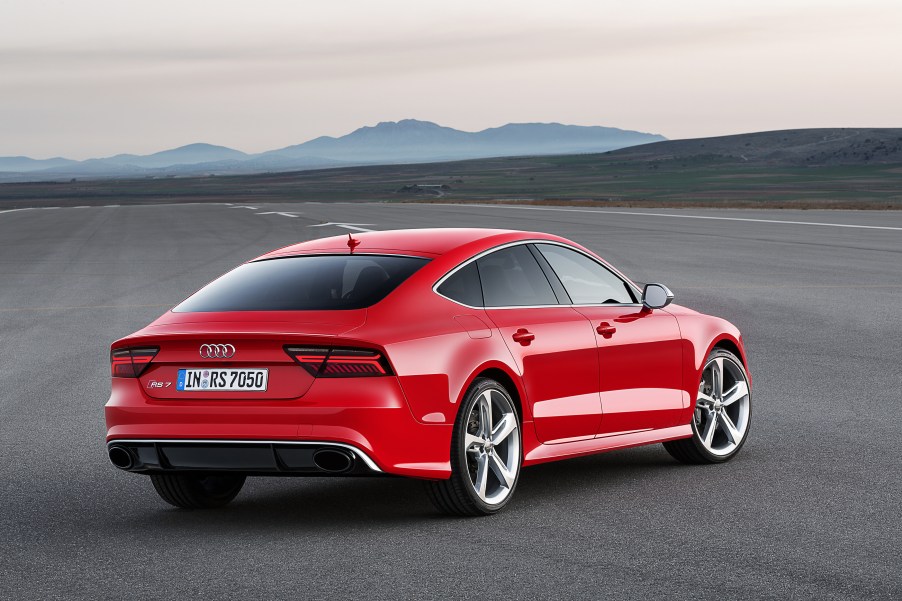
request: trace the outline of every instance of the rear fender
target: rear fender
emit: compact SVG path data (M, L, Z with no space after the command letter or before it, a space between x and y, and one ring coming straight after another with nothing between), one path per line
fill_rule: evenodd
M466 392L478 377L493 377L493 372L501 372L507 381L499 381L506 388L514 387L514 402L518 404L522 421L532 421L532 416L521 377L512 366L499 361L488 361L478 366L466 381L459 391L457 401L458 406L462 403Z

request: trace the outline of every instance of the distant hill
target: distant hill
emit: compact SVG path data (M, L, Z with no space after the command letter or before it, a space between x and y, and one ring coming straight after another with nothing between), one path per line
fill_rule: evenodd
M234 160L242 160L248 157L246 153L226 147L202 143L196 143L143 156L130 154L121 154L98 161L106 164L127 165L144 168L163 168L175 165L189 165Z
M23 156L13 156L11 157L0 157L0 172L19 172L24 173L36 171L64 167L71 165L77 164L77 161L72 160L59 157L48 159L34 159Z
M194 144L147 155L120 155L77 162L62 158L36 160L25 157L0 157L0 182L60 181L114 178L118 180L219 175L234 176L322 171L315 181L332 182L315 193L332 198L331 188L350 174L377 173L365 170L370 166L397 166L396 172L406 172L404 165L436 164L431 173L473 168L499 178L498 188L475 189L452 182L453 191L444 196L478 198L503 197L526 198L662 198L672 184L702 199L720 194L738 199L760 191L752 186L719 189L727 172L753 179L785 169L785 177L809 177L803 170L813 168L810 177L823 177L829 167L833 178L839 178L842 168L884 168L882 178L902 164L902 128L849 128L784 130L682 140L665 140L656 135L604 127L587 127L556 124L512 124L470 133L423 121L405 120L364 127L340 137L320 137L305 143L254 155L225 147L206 144ZM521 170L529 178L515 186L493 170L500 164ZM334 191L357 199L375 192L372 186L350 193L339 187ZM859 181L843 195L860 197L863 192ZM533 166L555 164L554 177ZM382 192L392 198L396 189L419 181L415 179ZM891 189L876 195L896 197ZM701 181L717 172L716 179ZM524 157L515 161L503 157Z
M543 156L495 157L425 163L343 166L329 164L327 168L222 176L95 179L0 184L0 208L118 203L229 202L241 204L355 201L483 203L488 202L576 206L719 207L866 209L902 209L902 158L898 154L902 136L901 129L844 129L835 130L800 130L654 143L611 152ZM300 160L270 157L265 160ZM260 156L247 161L264 161Z
M557 123L534 123L512 124L471 133L441 126L431 122L407 119L397 122L384 122L372 127L364 127L339 138L324 136L305 143L266 153L263 156L301 157L316 156L351 162L364 163L417 162L505 156L528 156L598 152L663 140L663 136L607 127L562 125Z
M887 164L902 163L902 128L839 128L835 129L800 129L762 132L705 138L663 141L609 152L609 157L626 161L684 161L702 158L726 162L798 166Z
M226 147L198 143L146 155L123 154L81 161L62 159L35 160L27 157L0 157L0 181L24 181L87 177L154 177L215 174L222 175L317 169L327 167L408 163L507 156L531 156L606 151L663 140L663 136L608 127L563 125L555 123L511 124L472 133L441 126L431 122L408 119L397 122L383 122L374 126L362 127L342 137L323 136L304 143L257 154L248 154Z

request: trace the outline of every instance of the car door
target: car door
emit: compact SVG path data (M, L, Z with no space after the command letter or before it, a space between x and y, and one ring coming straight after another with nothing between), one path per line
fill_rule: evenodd
M568 306L560 304L550 281L527 245L521 244L499 250L480 258L476 262L482 286L486 313L499 330L521 374L528 402L531 406L537 438L544 443L595 437L601 417L601 405L598 391L599 373L595 336L591 325L585 317Z
M648 310L638 303L637 294L630 285L598 261L572 248L553 244L535 244L567 292L575 309L591 321L597 344L600 372L600 386L603 415L598 433L604 435L670 427L676 424L683 409L682 378L682 341L676 318L663 310Z

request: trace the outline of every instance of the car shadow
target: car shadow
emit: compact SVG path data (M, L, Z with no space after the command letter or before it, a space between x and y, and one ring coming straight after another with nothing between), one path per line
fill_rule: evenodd
M413 479L388 477L380 478L361 477L357 478L249 478L246 488L232 504L219 510L187 511L160 505L159 511L148 511L146 507L127 516L128 527L180 531L230 530L251 526L258 532L270 529L274 531L299 530L310 532L345 530L364 525L398 525L457 519L443 515L433 508L421 482ZM654 486L657 479L671 481L674 470L691 469L676 462L661 448L650 447L608 453L528 467L521 474L515 501L502 514L513 516L541 504L578 503L581 495L586 496L586 503L595 503L609 495L624 495L623 489L640 480L646 485Z

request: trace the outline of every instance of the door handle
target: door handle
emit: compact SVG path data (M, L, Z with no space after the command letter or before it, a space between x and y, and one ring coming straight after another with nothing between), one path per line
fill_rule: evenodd
M616 327L613 326L606 322L602 322L596 329L596 330L602 337L606 338L610 338L616 331Z
M535 335L531 333L527 330L523 328L520 328L514 333L512 337L514 341L519 343L524 346L528 346L535 338Z

